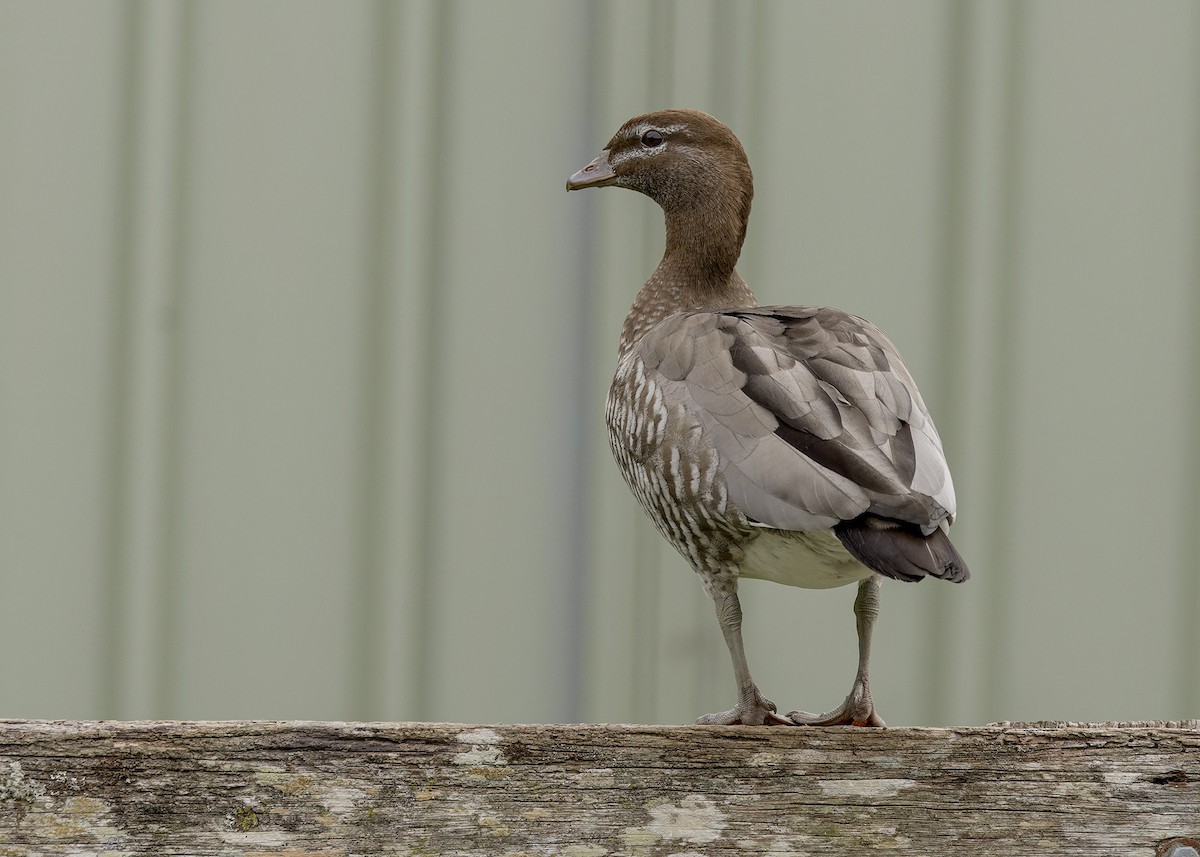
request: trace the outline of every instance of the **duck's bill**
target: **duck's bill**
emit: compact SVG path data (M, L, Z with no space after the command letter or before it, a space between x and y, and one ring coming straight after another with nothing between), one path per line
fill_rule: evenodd
M605 149L591 162L568 179L566 185L566 191L576 190L584 188L610 185L615 183L617 177L609 162L609 150Z

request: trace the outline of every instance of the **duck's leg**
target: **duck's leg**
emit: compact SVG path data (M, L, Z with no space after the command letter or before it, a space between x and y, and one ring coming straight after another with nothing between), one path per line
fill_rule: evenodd
M860 582L854 608L859 645L859 659L857 673L851 692L840 707L824 714L816 715L801 711L790 711L787 716L791 722L797 725L828 725L885 726L884 722L875 712L869 688L869 666L871 635L879 610L879 598L880 578L876 573Z
M736 581L732 581L730 586L713 585L709 590L715 604L719 623L732 659L738 691L738 704L733 708L724 712L703 715L696 721L699 725L756 725L773 724L792 725L792 720L777 713L775 704L763 696L751 678L744 651L741 632L742 612L736 590Z

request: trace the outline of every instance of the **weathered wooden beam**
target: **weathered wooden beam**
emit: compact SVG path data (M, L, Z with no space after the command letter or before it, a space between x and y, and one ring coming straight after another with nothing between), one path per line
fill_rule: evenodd
M1195 722L1143 724L1045 724L955 729L902 729L584 726L471 726L439 724L272 722L0 722L0 855L407 855L602 857L606 855L856 855L878 851L898 855L1118 855L1130 857L1189 853L1175 838L1200 836L1200 730Z

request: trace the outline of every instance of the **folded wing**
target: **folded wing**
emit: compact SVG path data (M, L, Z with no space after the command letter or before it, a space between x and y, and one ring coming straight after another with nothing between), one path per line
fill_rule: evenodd
M917 571L906 567L914 552L945 540L944 530L956 511L953 486L938 435L918 391L894 346L870 322L834 309L807 307L767 307L750 310L679 313L664 320L641 340L636 350L648 373L654 373L667 399L692 411L718 452L730 499L756 524L786 530L835 529L848 549L867 565L892 576L910 580ZM954 557L932 556L926 572L954 579L960 572L935 566L956 561ZM904 558L896 568L879 568L880 557L894 541Z

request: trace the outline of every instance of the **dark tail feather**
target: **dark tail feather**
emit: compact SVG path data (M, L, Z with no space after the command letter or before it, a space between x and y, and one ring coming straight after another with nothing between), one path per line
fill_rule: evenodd
M834 531L847 550L864 565L888 577L909 582L918 581L928 575L954 582L962 582L969 578L969 569L943 530L937 529L927 537L915 525L868 515L864 515L851 521L842 522L834 527Z

